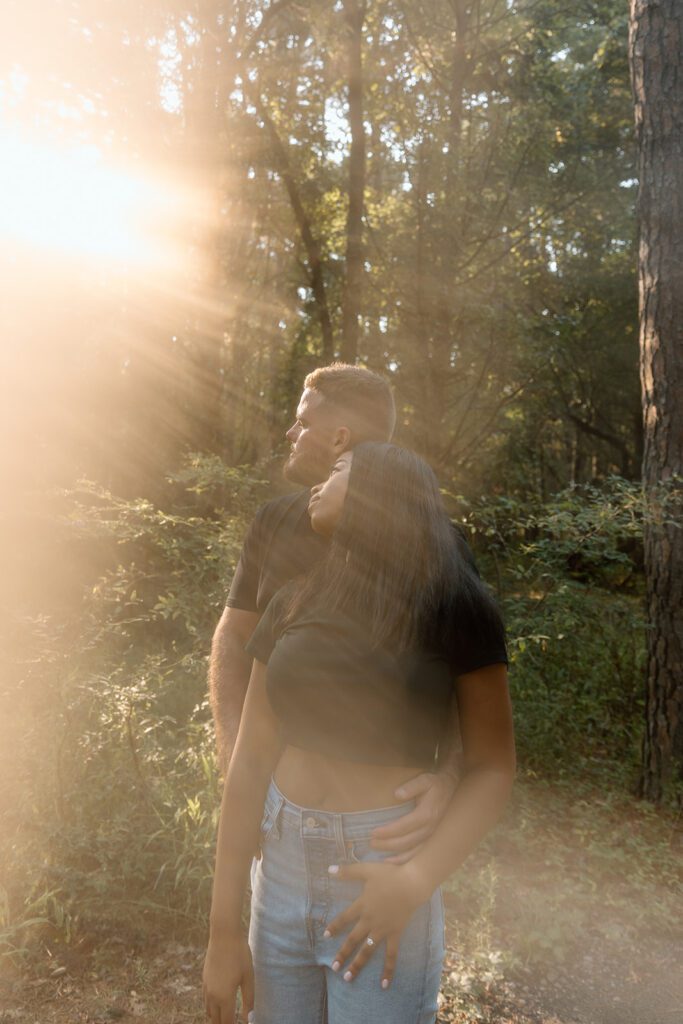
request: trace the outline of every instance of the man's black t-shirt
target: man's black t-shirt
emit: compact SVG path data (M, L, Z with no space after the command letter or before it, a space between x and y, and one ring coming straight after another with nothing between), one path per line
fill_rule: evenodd
M323 555L327 548L327 541L312 530L307 510L311 491L305 490L274 499L260 507L247 533L226 603L228 607L248 611L263 612L276 592L285 584L308 571Z
M271 500L259 508L245 538L240 558L234 574L226 604L230 608L263 613L272 598L282 586L305 573L322 558L327 549L328 541L313 531L307 509L311 491L306 489ZM453 525L454 535L461 557L477 573L477 568L471 551L460 529Z

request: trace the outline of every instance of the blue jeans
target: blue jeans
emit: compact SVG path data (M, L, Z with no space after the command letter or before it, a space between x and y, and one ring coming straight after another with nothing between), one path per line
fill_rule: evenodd
M394 979L386 991L381 988L385 943L379 944L373 957L353 982L347 982L330 968L345 935L324 938L325 926L360 894L362 883L338 880L327 872L330 864L382 859L382 855L370 849L370 833L375 828L405 814L412 804L355 813L337 813L301 808L287 800L272 781L267 795L262 826L262 856L252 872L252 896L249 940L255 968L255 1024L429 1024L435 1022L444 948L443 906L439 889L416 911L402 934Z

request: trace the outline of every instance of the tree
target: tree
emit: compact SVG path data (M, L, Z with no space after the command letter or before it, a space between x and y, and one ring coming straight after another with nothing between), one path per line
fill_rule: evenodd
M42 119L53 109L58 82L60 106L74 115L62 121L130 165L181 180L196 202L180 240L189 259L183 287L146 292L137 278L111 298L112 311L84 326L72 312L73 288L58 289L68 303L61 333L79 353L79 395L65 401L52 383L56 405L88 407L87 428L77 446L55 429L41 428L40 459L56 466L55 447L69 448L69 466L128 494L152 493L186 449L220 452L231 465L253 462L279 443L305 371L339 356L391 373L400 407L398 439L421 452L460 490L542 494L617 472L634 476L640 460L633 242L635 182L626 41L628 18L620 0L569 6L556 0L404 0L274 1L204 0L137 6L128 0L96 10L88 0L75 0L57 13L51 33L67 42L46 59L43 47L27 69L37 86L21 95L24 112ZM27 318L32 345L21 349L27 375L48 358L31 355L42 337L54 337L55 310L43 304ZM25 0L21 18L28 39L44 5ZM52 344L50 354L68 377L60 346Z
M683 7L678 0L631 0L630 53L638 145L640 190L638 207L640 227L639 272L641 371L644 430L643 476L646 489L654 494L661 483L671 481L679 488L683 472L683 232ZM647 526L645 538L645 563L649 622L645 736L643 758L642 795L657 802L665 794L667 782L683 778L683 531L664 517Z

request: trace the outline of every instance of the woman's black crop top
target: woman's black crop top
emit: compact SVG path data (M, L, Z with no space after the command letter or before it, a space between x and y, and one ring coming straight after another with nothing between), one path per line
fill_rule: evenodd
M380 765L432 767L440 737L449 720L449 709L455 677L491 664L507 663L504 635L499 624L466 629L455 623L441 630L442 638L426 649L396 654L374 646L364 625L339 612L330 613L314 606L298 614L296 620L283 627L282 623L292 592L290 583L273 597L245 649L255 659L267 665L266 688L273 709L281 723L285 743L345 760Z

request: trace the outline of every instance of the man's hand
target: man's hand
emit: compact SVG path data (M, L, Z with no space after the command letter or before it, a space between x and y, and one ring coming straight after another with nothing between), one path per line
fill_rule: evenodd
M416 800L417 806L410 812L387 825L375 829L372 834L372 849L379 851L391 851L394 855L386 859L385 863L400 865L410 860L421 846L433 833L444 814L452 798L457 782L455 774L449 770L443 770L436 773L422 773L396 790L397 799Z

